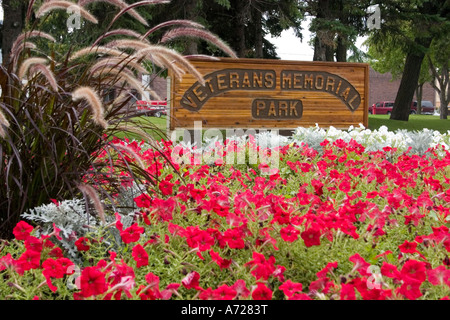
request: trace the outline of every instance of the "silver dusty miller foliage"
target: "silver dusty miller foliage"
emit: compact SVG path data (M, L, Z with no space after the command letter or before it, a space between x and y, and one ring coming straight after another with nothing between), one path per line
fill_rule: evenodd
M75 244L76 240L92 231L93 229L101 226L101 222L93 210L92 206L89 207L89 214L86 208L86 204L84 199L70 199L62 201L57 204L51 203L39 206L29 210L21 215L21 217L37 225L37 236L43 235L47 235L53 232L53 223L60 231L61 240L54 240L62 245L66 249L69 256L79 263L81 258ZM116 212L121 215L121 221L125 229L133 223L137 209L132 199L142 193L137 186L133 186L123 190L117 200ZM114 226L116 219L115 215L106 215L106 224L111 226L108 229L112 239L104 239L105 245L109 246L113 240L117 244L121 243L120 233Z

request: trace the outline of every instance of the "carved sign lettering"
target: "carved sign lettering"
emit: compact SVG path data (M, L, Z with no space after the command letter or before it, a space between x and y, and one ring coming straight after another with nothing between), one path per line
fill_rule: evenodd
M302 117L303 109L301 100L288 100L266 99L255 99L252 104L252 117L255 119L299 119Z
M303 71L287 70L281 71L280 86L282 90L320 91L328 93L333 95L340 99L351 111L355 111L359 106L361 102L361 98L359 92L348 81L337 75L326 72Z
M186 91L180 102L181 106L186 109L192 111L199 111L207 101L211 98L231 90L272 90L276 88L276 73L272 70L257 70L235 69L223 69L204 76L205 84L203 87L198 81Z
M181 107L191 111L198 112L206 103L209 99L229 91L236 90L246 91L259 90L276 90L277 84L282 91L319 91L333 95L342 101L347 107L352 112L358 109L361 103L361 96L354 86L345 79L337 75L326 72L309 71L287 70L281 70L280 79L276 79L276 72L273 70L261 69L224 69L207 74L204 78L206 85L202 85L198 82L194 83L184 94L180 101ZM297 118L294 114L292 117L281 116L286 119Z

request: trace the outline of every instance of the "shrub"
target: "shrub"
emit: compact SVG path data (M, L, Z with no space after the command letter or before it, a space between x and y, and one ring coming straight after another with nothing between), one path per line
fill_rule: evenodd
M120 171L129 171L132 179L157 182L157 177L150 177L145 169L139 166L139 162L130 162L122 153L129 152L111 139L118 131L136 134L158 148L144 130L156 129L150 124L136 123L137 110L129 104L135 96L132 91L143 94L145 89L137 78L138 74L148 72L145 66L155 65L163 69L169 68L179 77L190 72L202 82L202 77L182 55L163 45L150 43L144 36L130 30L109 30L95 42L75 51L60 51L56 45L48 52L47 42L56 41L50 34L37 30L36 23L16 39L11 52L11 64L1 67L2 96L0 106L0 237L8 238L21 213L48 202L52 198L61 200L78 196L80 192L79 185L107 184L109 188L96 188L101 194L100 198L111 202L111 194L117 193L122 185ZM194 36L202 37L232 54L231 50L216 37L196 24L191 24L187 21L166 22L162 27L170 27L166 41L177 38L177 30L196 30ZM78 6L87 30L98 21L86 9L68 1L48 1L36 9L36 17L43 18L55 10ZM141 5L163 3L168 1L143 1L129 6L121 1L110 1L120 7L112 22L128 11L139 18L136 8ZM124 158L122 170L113 172L105 170L116 157ZM108 155L103 162L94 161L102 152ZM106 99L111 91L115 92L115 98L111 100ZM35 1L30 1L30 11ZM182 31L179 36L186 36Z

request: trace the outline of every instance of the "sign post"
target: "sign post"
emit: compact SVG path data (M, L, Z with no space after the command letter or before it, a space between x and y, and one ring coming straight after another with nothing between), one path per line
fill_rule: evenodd
M314 126L327 127L331 126L342 129L361 124L368 127L368 98L369 68L368 64L358 63L310 62L259 59L238 59L222 58L218 61L204 60L192 60L191 62L203 76L205 81L204 86L188 73L180 80L170 75L170 120L169 129L173 131L177 128L192 129L195 121L201 121L203 128L243 128L266 129L270 128L284 130Z

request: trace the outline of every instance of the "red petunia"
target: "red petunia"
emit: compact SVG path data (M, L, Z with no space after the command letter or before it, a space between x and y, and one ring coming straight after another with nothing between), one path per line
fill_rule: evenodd
M50 251L48 255L49 255L49 257L57 258L61 258L64 257L64 254L61 248L57 247L54 248Z
M297 240L299 236L300 232L300 231L291 225L288 225L288 226L281 229L280 231L280 235L283 240L287 242L293 242Z
M340 298L342 300L356 300L355 288L354 287L352 284L343 284L341 285Z
M24 244L26 249L29 250L39 252L41 252L43 248L43 241L40 239L33 236L29 236L25 239Z
M43 271L42 273L46 279L47 284L50 289L54 292L56 292L58 288L52 284L51 278L63 278L66 274L70 274L67 271L69 266L74 265L72 261L66 258L62 258L56 259L48 258L50 259L45 260L42 265Z
M117 229L121 232L123 231L123 223L121 221L121 216L120 214L116 212L115 215L116 219L116 223L115 224Z
M78 251L88 251L90 248L89 244L88 246L89 240L89 239L85 237L80 237L75 243L76 246Z
M137 268L139 268L143 266L147 266L149 263L149 258L148 254L142 245L138 244L134 246L132 250L132 255L137 264Z
M272 300L272 290L271 290L263 283L257 283L257 287L252 291L252 296L253 300Z
M161 291L161 299L165 300L169 300L172 296L174 294L178 295L179 297L178 289L180 286L180 284L178 283L171 283L167 285L165 289Z
M209 251L209 252L212 259L214 261L219 265L220 269L225 269L230 267L232 260L230 259L224 259L218 254L220 253L215 252L212 250Z
M62 237L60 235L61 229L57 228L55 223L53 223L53 232L48 236L55 236L58 240L62 240Z
M284 266L278 265L274 271L273 272L272 274L276 279L277 277L280 282L285 282L284 273L286 269Z
M384 276L395 279L399 279L400 277L400 273L397 268L397 266L390 264L384 261L383 262L383 263L380 270L381 274Z
M350 182L347 180L343 180L339 185L339 190L345 193L346 193L350 192L351 188Z
M302 293L302 284L293 282L290 280L288 280L283 283L283 284L279 286L279 289L282 290L285 295L289 298L291 298L294 294L298 293Z
M257 280L261 278L265 280L266 280L272 275L275 270L275 265L274 267L275 259L273 256L266 260L265 256L256 252L253 252L253 260L250 261L245 264L245 266L251 266L253 267L251 271L251 273Z
M199 230L199 232L194 237L196 245L198 248L200 252L206 251L210 249L213 244L214 246L215 241L214 239L207 231Z
M14 266L15 262L11 255L11 253L9 253L4 256L0 257L0 271L2 271L10 267L10 266Z
M172 195L173 191L173 188L174 184L166 180L162 180L159 184L158 186L160 191L161 191L163 195Z
M323 193L323 188L324 184L319 180L314 179L311 181L311 185L314 187L315 193L317 196L321 196Z
M202 300L215 300L216 298L214 290L210 287L206 288L208 289L202 289L202 291L199 295L199 298Z
M200 274L198 272L194 271L193 271L188 274L182 279L182 284L186 289L190 289L192 288L197 290L201 290L202 289L199 285Z
M159 220L164 221L171 221L173 218L173 213L177 204L173 197L166 199L161 199L157 198L153 200L152 205L152 212L154 216L158 217Z
M357 271L363 276L369 276L372 274L371 273L369 269L371 265L362 258L359 254L360 253L357 253L355 254L349 258L349 262L350 261L354 263L354 266L353 271Z
M13 233L16 239L19 240L25 240L30 234L33 229L33 227L26 222L24 221L19 221L16 225L13 230Z
M287 300L312 300L310 296L308 294L302 293L299 293L295 294L290 298Z
M406 280L411 279L413 280L421 283L426 280L426 272L425 263L420 261L414 260L410 260L406 261L401 270L400 273L403 281L408 281Z
M148 286L140 285L136 292L136 293L140 298L142 300L154 300L158 299L158 295L150 289L149 290Z
M19 265L21 270L26 271L32 269L36 269L40 267L40 263L41 253L33 250L27 250L18 258L17 262Z
M80 279L80 283L81 293L84 298L105 293L107 289L107 284L105 278L105 274L103 273L95 267L85 267L81 273Z
M303 239L306 246L307 247L309 247L317 245L317 246L320 245L320 238L321 234L319 229L314 227L312 227L302 232L301 235L302 239Z
M139 226L137 223L135 223L131 225L131 226L120 232L121 237L123 242L126 243L130 243L139 241L140 235L144 232L144 228Z
M223 239L228 245L231 249L242 249L245 247L245 243L243 239L243 235L240 229L238 228L231 228L233 229L228 229L224 232Z
M235 298L237 294L237 292L231 287L225 284L213 291L214 297L217 300L231 300Z
M66 273L67 267L67 266L62 265L59 261L51 258L47 258L42 264L43 271L42 272L45 277L59 278L63 278Z
M150 208L152 203L152 201L151 197L147 194L144 193L139 196L135 198L134 197L134 201L139 208Z
M323 269L316 273L316 274L319 279L321 278L325 278L329 272L332 272L332 269L336 269L338 265L338 262L334 261L336 262L332 262L328 263L327 264Z
M380 194L376 191L371 191L367 193L366 198L369 199L375 198Z
M160 280L159 277L151 272L149 272L145 277L146 282L149 284L150 288L159 288L159 284Z
M415 242L408 242L406 239L402 245L399 245L399 248L402 253L413 253L417 252L417 243Z
M402 295L408 299L411 300L415 300L419 298L423 295L420 289L422 282L414 280L410 278L402 284L396 291L397 293Z

